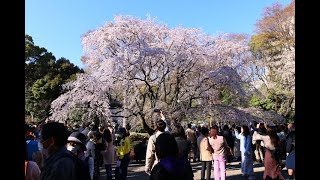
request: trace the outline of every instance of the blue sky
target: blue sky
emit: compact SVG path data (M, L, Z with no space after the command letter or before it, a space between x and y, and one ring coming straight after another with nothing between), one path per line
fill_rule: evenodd
M264 8L278 2L286 6L292 1L290 0L193 0L94 0L25 0L25 33L32 36L35 44L45 48L57 58L64 57L68 59L76 65L82 68L83 66L80 60L82 53L82 49L80 39L81 35L89 31L97 28L103 25L108 21L112 21L115 15L131 15L145 19L147 15L155 17L161 22L166 24L170 27L174 27L180 25L187 27L201 28L204 32L214 35L218 32L228 32L253 34L256 21L260 19Z

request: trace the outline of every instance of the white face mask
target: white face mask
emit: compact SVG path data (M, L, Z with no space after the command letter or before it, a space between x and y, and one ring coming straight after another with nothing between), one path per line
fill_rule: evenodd
M67 150L73 153L73 154L78 155L79 147L80 146L74 146L76 147L69 145L67 145Z

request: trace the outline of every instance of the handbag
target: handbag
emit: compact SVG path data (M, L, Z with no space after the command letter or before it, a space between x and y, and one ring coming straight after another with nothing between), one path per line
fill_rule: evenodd
M209 142L209 139L206 137L209 149L208 150L212 153L214 153L214 150Z
M231 148L229 147L225 147L225 152L226 156L232 156Z
M231 148L229 147L224 146L226 147L224 147L226 159L228 163L230 163L233 157L233 155L231 151Z

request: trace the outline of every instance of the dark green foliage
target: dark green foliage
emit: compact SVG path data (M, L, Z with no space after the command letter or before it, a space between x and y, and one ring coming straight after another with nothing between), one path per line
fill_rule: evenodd
M266 111L273 110L274 108L274 102L272 98L270 98L270 96L266 98L259 98L258 96L254 95L253 95L249 102L249 106L263 109L264 110L268 110Z
M76 77L76 73L82 73L83 71L73 64L70 61L63 57L57 60L51 52L49 52L44 48L35 45L31 36L25 34L25 101L25 111L26 115L30 115L34 120L39 121L45 119L49 114L50 106L51 102L59 96L62 92L62 84L67 82Z
M293 121L295 117L294 110L292 107L285 107L289 104L293 104L289 101L292 101L292 98L288 97L284 94L279 94L281 93L275 94L277 93L270 91L267 95L267 97L258 97L258 96L254 94L251 98L249 102L249 106L252 107L259 108L268 111L272 110L276 112L286 118L287 121L289 122Z

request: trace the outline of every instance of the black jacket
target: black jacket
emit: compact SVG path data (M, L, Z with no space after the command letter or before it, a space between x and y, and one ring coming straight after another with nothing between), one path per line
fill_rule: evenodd
M286 140L286 152L289 153L294 153L295 151L295 131L292 131L287 135Z
M173 164L177 164L172 166L171 167L171 173L170 170L161 165L161 162L155 165L151 172L150 180L193 180L193 173L192 168L189 162L187 161L181 160L183 161L178 160L180 163L173 162ZM183 162L185 163L181 163L181 162Z
M58 180L56 179L63 180L77 180L78 178L77 179L76 165L73 159L71 152L69 151L64 147L63 147L55 153L50 156L45 160L43 168L41 170L40 179L43 180Z

